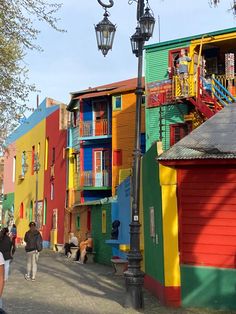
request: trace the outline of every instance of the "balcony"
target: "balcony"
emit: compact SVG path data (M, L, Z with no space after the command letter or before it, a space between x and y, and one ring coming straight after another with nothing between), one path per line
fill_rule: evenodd
M85 139L83 138L105 137L110 137L111 135L111 126L109 125L109 121L106 119L100 119L102 120L90 121L81 121L79 124L79 137Z
M84 171L81 175L81 187L83 187L85 189L102 189L100 190L106 189L110 189L111 187L111 174L109 171L105 170L101 171L103 172L97 173L96 173L92 171Z

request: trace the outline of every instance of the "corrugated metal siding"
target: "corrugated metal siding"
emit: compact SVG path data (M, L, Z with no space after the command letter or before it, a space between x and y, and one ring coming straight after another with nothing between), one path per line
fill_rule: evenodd
M170 145L170 125L173 124L184 122L184 115L188 113L188 106L185 104L174 104L171 105L146 109L146 124L147 128L146 133L146 151L150 148L154 142L160 140L160 111L161 109L162 121L162 130L163 150L169 149Z
M149 108L151 109L146 109L146 117L145 115L146 121L146 151L150 150L149 149L155 141L159 140L160 135L159 128L159 108Z
M162 116L163 132L162 137L163 135L163 150L165 150L169 149L170 145L170 125L173 124L184 122L184 115L188 113L188 106L184 104L172 104L174 105L166 106L162 107Z
M168 51L166 48L165 50L149 52L146 53L146 83L148 83L161 80L166 79L168 78L168 74L167 70L168 66Z
M182 44L167 45L166 47L162 47L158 49L147 49L145 55L145 71L146 83L148 83L163 80L168 78L168 72L167 72L169 64L169 51L171 50L189 46L190 44L190 40L188 43Z
M236 250L236 199L235 195L236 185L236 173L235 169L219 168L202 168L181 170L178 184L179 188L180 210L181 215L180 222L180 239L181 263L203 266L211 266L227 268L236 268L235 254Z
M80 146L79 137L79 128L77 127L75 128L73 128L72 131L72 146L75 150L79 151Z

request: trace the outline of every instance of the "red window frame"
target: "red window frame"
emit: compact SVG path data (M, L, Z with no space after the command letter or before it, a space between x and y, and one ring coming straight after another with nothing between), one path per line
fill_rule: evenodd
M192 125L189 123L184 122L186 123L182 123L172 124L170 126L170 146L174 145L175 144L184 137L189 134L192 130ZM177 134L177 129L179 132L179 134Z

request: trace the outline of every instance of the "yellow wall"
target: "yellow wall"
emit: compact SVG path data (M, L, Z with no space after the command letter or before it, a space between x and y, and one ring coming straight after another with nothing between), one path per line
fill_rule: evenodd
M30 131L26 134L19 138L16 142L16 175L15 188L14 215L16 223L18 230L18 237L23 238L25 233L28 229L30 205L31 201L35 202L36 196L36 174L32 175L32 158L32 146L35 146L35 152L37 152L38 144L40 142L40 152L39 156L40 168L38 175L38 199L39 201L43 200L44 186L44 170L45 148L45 120L44 120L38 124ZM26 162L28 165L28 169L23 180L19 180L19 176L21 173L21 168L22 152L25 151L27 157ZM22 201L24 205L24 216L22 220L19 216L20 210L20 205Z
M165 286L167 287L180 286L180 269L179 258L178 235L178 220L177 197L176 193L177 183L177 173L175 169L167 167L160 165L160 180L162 195L162 208L163 230L164 261L164 270Z
M136 97L134 92L131 92L122 94L122 110L113 110L112 115L112 155L114 150L121 149L122 151L122 166L112 166L112 194L115 195L115 188L119 183L119 170L124 169L131 168L132 166L133 157L132 156L134 148L135 124ZM143 106L142 108L142 115L141 132L145 132L145 111Z

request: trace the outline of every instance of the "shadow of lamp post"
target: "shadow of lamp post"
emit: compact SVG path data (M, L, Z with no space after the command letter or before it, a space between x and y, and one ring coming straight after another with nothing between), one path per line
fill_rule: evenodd
M35 153L34 158L34 166L33 164L34 171L36 175L36 188L35 205L35 219L36 227L39 228L39 220L38 203L38 173L40 169L39 157L38 153L39 152Z
M138 72L136 94L136 113L135 122L136 126L135 135L135 140L134 157L132 177L132 187L133 193L130 229L130 250L128 254L128 269L125 273L126 288L127 290L125 304L126 307L132 307L136 309L144 308L142 288L144 281L144 274L141 270L141 266L142 256L140 250L140 219L139 215L140 187L140 164L141 152L140 148L141 132L141 109L143 90L142 78L143 62L143 49L145 41L148 41L152 37L155 23L155 19L149 5L148 0L129 0L128 3L131 4L136 1L137 5L137 23L136 32L130 38L133 52L138 59ZM109 4L104 4L101 0L97 0L99 4L103 7L105 11L103 20L96 25L95 28L98 48L105 57L112 46L116 30L116 26L110 22L108 18L109 16L107 9L112 7L114 4L114 0L109 0Z

